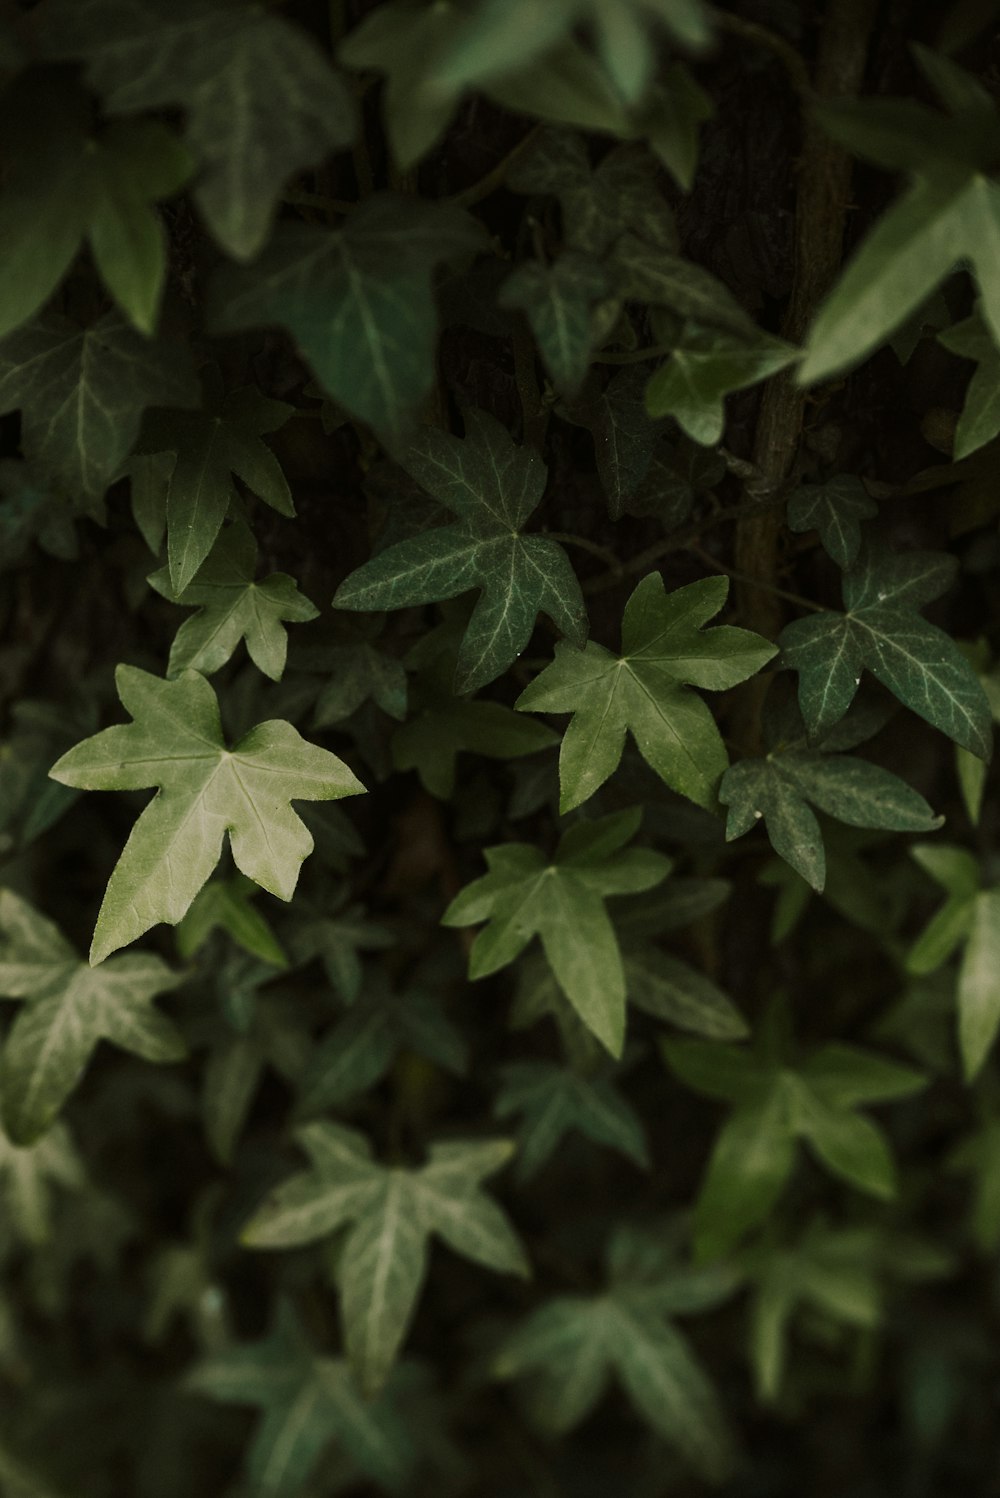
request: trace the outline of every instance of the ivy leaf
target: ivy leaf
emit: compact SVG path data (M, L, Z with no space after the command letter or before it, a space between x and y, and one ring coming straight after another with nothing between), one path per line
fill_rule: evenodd
M441 924L458 927L490 922L476 937L470 950L469 977L475 981L511 963L536 934L540 937L545 955L565 995L585 1025L615 1057L621 1055L625 1026L625 980L619 944L603 903L609 895L640 892L658 884L669 871L669 861L657 852L623 847L638 829L642 812L635 810L576 824L564 833L553 858L547 859L540 849L519 842L485 849L489 873L464 888L447 907Z
M173 1024L150 1006L156 996L174 988L184 979L154 956L136 955L115 958L95 970L81 960L56 926L10 890L0 890L0 997L25 1001L7 1037L0 1065L0 1092L5 1130L17 1145L30 1144L47 1130L84 1073L94 1049L103 1038L151 1062L177 1061L188 1053L182 1037Z
M501 1086L494 1104L494 1115L499 1119L522 1114L515 1174L521 1180L527 1180L549 1160L569 1130L577 1129L593 1142L616 1149L645 1170L650 1165L644 1129L636 1113L607 1078L589 1078L547 1062L512 1063L501 1069Z
M265 244L282 187L291 176L320 162L330 151L350 145L355 132L355 112L347 88L306 33L282 18L251 5L221 6L204 0L50 0L44 8L43 46L50 57L83 62L86 81L101 95L108 114L128 114L178 107L186 112L185 141L202 168L193 194L213 235L230 256L251 260Z
M856 1111L859 1105L909 1096L927 1083L924 1075L865 1050L836 1043L821 1048L797 1066L771 1054L764 1034L753 1051L719 1043L685 1039L660 1041L667 1064L680 1080L695 1091L733 1105L734 1112L718 1134L695 1208L695 1249L699 1259L717 1258L731 1250L745 1233L766 1219L794 1170L796 1141L804 1140L822 1165L855 1187L879 1199L892 1199L896 1190L895 1168L886 1138L870 1119Z
M533 450L515 445L501 424L485 413L469 410L465 417L467 434L464 440L430 427L396 459L440 503L459 517L458 522L429 529L388 547L349 575L334 595L334 607L366 611L407 607L450 599L473 588L481 590L459 651L455 680L456 692L470 692L498 677L528 644L539 611L547 614L577 646L586 638L587 621L581 589L563 548L544 536L523 535L522 527L542 499L547 468Z
M463 1037L445 1016L439 1000L413 986L396 993L374 973L345 1016L316 1041L298 1086L297 1116L305 1119L338 1107L374 1085L384 1076L400 1053L407 1052L423 1057L445 1070L461 1076L468 1062Z
M842 574L844 613L820 612L787 625L779 638L783 665L799 673L799 705L810 736L819 735L842 719L854 699L863 669L867 669L906 706L979 758L988 759L991 752L991 717L988 700L974 670L956 643L945 632L921 618L917 611L944 592L954 580L958 561L945 553L917 551L899 555L870 544L863 547L855 565Z
M253 387L244 387L217 401L210 392L207 408L190 413L156 413L147 418L138 451L148 454L172 453L176 456L169 477L166 502L169 579L175 594L185 591L209 554L236 493L233 477L238 477L257 496L280 513L290 517L295 514L288 483L272 451L259 439L282 426L293 412L291 406L264 397Z
M192 670L169 682L123 664L115 674L120 698L135 722L106 729L77 745L58 760L49 774L61 783L85 789L132 790L157 786L161 790L142 813L110 878L95 930L90 959L94 965L162 920L177 925L217 864L227 830L234 859L239 870L281 900L291 899L301 863L313 848L312 836L290 807L291 800L333 800L365 789L338 757L303 740L291 724L276 719L257 725L230 751L224 742L215 694L205 678Z
M787 511L788 527L796 533L817 529L824 549L843 571L857 563L862 538L860 521L876 517L879 506L871 499L860 478L842 473L821 484L800 486L789 498Z
M559 643L554 660L521 694L515 705L521 711L574 713L560 750L560 810L564 813L586 801L617 769L629 730L647 762L669 786L708 808L714 804L718 781L727 763L726 749L709 709L688 685L720 691L748 678L776 654L776 647L751 632L723 625L704 632L702 626L722 608L728 593L728 578L705 578L667 594L660 573L651 573L638 584L625 607L622 623L622 651L619 656L590 641L582 652Z
M288 650L284 622L304 622L318 617L319 610L299 591L294 579L285 573L272 573L260 583L256 582L257 544L248 526L240 520L219 532L212 549L191 582L179 592L172 587L168 568L160 569L147 579L154 589L173 602L199 611L181 626L171 646L168 673L173 678L189 668L210 676L230 659L241 639L245 639L248 653L259 670L273 680L281 680Z
M36 1248L51 1241L56 1190L59 1186L76 1194L87 1189L88 1183L81 1159L64 1124L57 1122L36 1141L23 1146L15 1144L0 1126L0 1196L5 1199L6 1215L16 1235Z
M752 336L737 336L725 331L708 331L695 328L684 332L673 348L669 359L650 377L645 389L645 407L653 418L673 417L690 438L707 447L719 443L725 427L725 399L728 394L751 386L793 362L798 355L791 345L756 330Z
M609 515L614 521L622 518L650 469L654 454L663 434L663 428L646 413L643 393L645 378L636 367L626 366L616 372L603 391L582 400L567 413L574 422L580 422L589 429L593 437L595 462L608 502Z
M772 848L819 893L825 885L826 865L821 828L807 802L850 826L914 832L931 831L942 825L945 818L934 815L924 798L893 773L856 756L826 754L802 746L774 750L763 758L742 760L725 771L718 798L729 807L726 829L727 842L742 836L763 819Z
M681 318L690 319L704 327L708 341L703 347L715 357L728 350L734 377L739 366L739 351L749 339L751 347L772 346L724 284L702 267L642 239L629 231L617 239L611 263L620 277L622 294L628 299L671 310ZM708 329L731 335L716 346ZM793 357L795 352L777 340L772 341ZM699 348L698 335L694 335L694 349Z
M499 304L504 307L520 309L527 316L544 363L557 390L571 396L578 388L586 374L595 337L594 306L609 294L611 284L608 274L600 263L577 252L567 251L548 267L535 260L522 264L504 281L499 294Z
M432 287L432 271L437 265L483 248L483 231L472 217L453 206L430 203L388 192L368 197L337 230L304 225L280 225L253 265L222 271L214 286L215 331L228 332L277 324L288 329L325 391L350 414L369 424L386 443L397 443L413 424L415 409L433 387L437 316Z
M400 660L375 644L366 635L363 628L347 643L324 647L308 660L310 665L330 674L316 701L314 725L321 728L341 722L350 717L370 698L386 715L403 722L407 717L408 686L405 668Z
M261 1498L292 1498L306 1487L322 1456L334 1443L341 1444L363 1476L395 1493L406 1483L415 1455L394 1407L391 1392L374 1401L362 1396L344 1360L317 1354L287 1303L280 1301L273 1331L259 1342L234 1344L197 1364L184 1380L186 1390L220 1402L258 1405L264 1413L245 1460L250 1491Z
M333 1123L317 1122L300 1127L296 1137L311 1159L311 1168L275 1188L246 1226L241 1240L250 1247L280 1249L316 1241L349 1224L349 1230L334 1271L339 1287L347 1357L367 1396L382 1388L407 1332L426 1272L427 1240L433 1232L454 1251L500 1273L528 1274L528 1265L518 1240L503 1211L479 1189L482 1178L501 1169L513 1151L507 1141L453 1141L432 1145L426 1165L416 1169L379 1166L363 1136Z
M620 932L626 940L624 963L629 1002L653 1017L699 1035L721 1040L744 1039L749 1032L746 1022L730 998L707 976L672 954L664 952L649 942L632 940L627 917Z
M416 710L394 735L392 743L393 767L399 771L416 770L425 789L440 800L449 800L454 792L457 756L461 753L473 753L484 757L507 761L533 754L554 744L558 737L542 724L528 724L503 704L491 701L475 701L453 696L433 698L418 690Z
M949 109L946 116L905 101L844 102L823 105L816 113L823 127L850 150L891 170L906 170L912 182L859 247L821 307L810 332L800 378L804 384L826 379L863 359L908 318L961 261L970 264L981 293L983 315L995 338L1000 340L1000 280L996 272L995 246L1000 242L1000 188L988 175L1000 146L1000 120L978 84L953 64L922 49L915 49L918 62Z
M360 952L386 950L394 946L397 939L388 927L366 918L366 907L361 904L347 905L345 895L338 901L316 907L299 902L298 913L306 917L295 926L292 943L296 961L302 963L320 958L329 983L344 1004L352 1005L360 996L363 976Z
M211 879L201 890L176 928L177 949L182 958L189 959L202 947L213 931L221 929L244 951L264 962L280 967L288 966L288 959L267 919L251 903L258 890L254 884L239 874L227 879L221 878Z
M630 1253L627 1230L613 1239L610 1255L610 1284L597 1296L554 1296L528 1316L503 1344L493 1366L501 1379L529 1376L535 1385L533 1404L539 1424L558 1436L564 1436L584 1419L604 1393L613 1373L642 1418L709 1482L720 1482L731 1472L734 1456L733 1439L708 1378L671 1316L710 1308L732 1293L736 1280L722 1271L693 1270L685 1265L664 1263L651 1275L642 1260L650 1255Z
M115 311L85 327L55 312L46 312L0 341L0 413L22 410L21 446L26 458L39 463L74 495L98 501L122 465L138 435L142 413L149 406L192 406L198 404L199 390L190 356L181 345L142 337Z
M0 134L9 168L0 203L0 338L31 319L58 287L86 238L102 282L132 324L146 334L155 327L166 270L166 243L153 203L178 191L191 173L191 159L167 128L155 120L113 126L96 138L91 133L91 103L86 94L60 77L32 73L6 89L0 108Z
M907 968L912 974L923 975L934 971L960 947L961 957L956 995L959 1045L966 1080L971 1082L980 1071L1000 1029L1000 992L996 979L1000 957L1000 885L984 885L977 860L966 851L950 845L918 845L911 850L919 865L947 892L948 899L917 938L907 959Z
M961 415L956 429L953 453L954 461L959 462L995 438L1000 432L1000 350L995 337L985 323L978 309L971 317L939 334L938 341L951 352L963 358L974 360L977 366L968 385Z

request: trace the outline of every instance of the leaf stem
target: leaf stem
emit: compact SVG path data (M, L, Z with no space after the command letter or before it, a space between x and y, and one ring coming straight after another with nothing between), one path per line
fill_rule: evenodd
M817 612L826 612L823 606L800 595L781 588L771 582L755 578L717 560L696 543L692 542L686 548L699 558L704 564L714 570L732 577L747 586L763 590L807 610Z
M282 201L293 206L314 208L330 214L343 216L349 213L358 205L354 202L330 197L320 193L293 189L285 192L282 197Z
M479 179L464 189L448 197L446 201L457 207L467 208L481 201L502 185L511 167L536 138L542 128L541 123L536 123L498 163Z
M715 9L712 13L712 20L720 29L768 50L781 62L796 93L810 100L813 95L813 88L806 63L798 51L787 39L766 26L731 13Z
M655 345L618 354L612 353L604 353L596 355L592 362L611 365L629 365L671 355L674 351L672 346L662 345Z
M544 533L547 538L565 545L573 546L586 551L603 561L610 570L620 575L623 569L622 563L616 554L610 549L577 534L546 530Z

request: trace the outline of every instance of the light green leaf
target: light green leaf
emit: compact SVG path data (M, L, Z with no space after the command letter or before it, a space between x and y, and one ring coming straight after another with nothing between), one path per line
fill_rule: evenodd
M245 639L248 653L258 669L273 680L281 680L288 648L284 622L304 622L318 617L318 610L299 590L294 579L285 573L275 573L256 583L257 544L247 524L238 521L219 532L211 551L190 583L179 592L172 587L168 567L149 576L150 585L172 602L199 610L181 626L171 647L168 674L173 677L190 668L211 676L230 659L241 639Z
M279 16L252 5L220 5L204 0L50 0L44 9L43 45L48 56L83 63L86 81L103 97L106 111L114 116L178 107L186 114L185 141L201 168L194 194L211 233L229 254L246 261L258 253L266 240L282 188L291 176L322 161L330 151L349 145L355 133L355 112L347 88L306 33Z
M772 848L819 893L825 888L826 864L821 829L807 802L848 825L914 832L931 831L943 824L943 817L936 817L922 796L894 774L859 757L829 754L793 746L784 751L774 750L764 758L743 760L726 770L718 797L728 808L726 841L737 839L763 820Z
M55 1200L60 1194L57 1187L76 1194L90 1189L81 1159L64 1124L57 1122L44 1134L29 1145L17 1145L0 1126L0 1196L5 1200L6 1214L16 1236L36 1248L51 1241Z
M499 1120L522 1114L515 1173L520 1180L527 1180L549 1160L567 1132L574 1128L594 1142L615 1149L646 1170L650 1165L644 1130L638 1116L608 1078L588 1078L551 1063L533 1061L509 1064L501 1069L501 1085L494 1104L494 1114Z
M474 588L481 590L458 654L455 685L458 692L469 692L499 676L528 644L539 611L547 614L578 646L586 637L587 621L580 587L563 548L543 536L524 535L522 527L542 499L547 469L533 450L515 445L501 424L485 413L469 410L465 416L467 435L462 440L428 427L419 439L395 456L402 466L438 501L460 518L455 523L430 528L388 547L349 575L335 594L334 607L365 611L400 608L453 598Z
M273 453L260 438L284 425L292 412L290 405L264 397L253 387L244 387L219 400L210 398L206 408L190 413L163 413L147 418L138 451L148 454L173 453L176 457L170 472L167 495L168 561L170 582L175 594L186 589L209 554L237 491L233 480L237 477L269 506L288 517L295 514L288 483Z
M789 528L796 534L816 529L826 553L844 570L856 564L861 545L861 521L876 517L879 507L870 497L861 480L855 475L841 474L819 484L801 486L789 497L787 515Z
M710 979L687 963L647 942L633 940L623 922L624 962L628 1000L645 1013L690 1032L717 1040L736 1040L745 1038L749 1032L746 1022L729 997Z
M176 928L177 949L182 958L188 959L200 949L214 930L223 929L237 945L252 956L279 967L287 966L288 959L267 919L253 906L252 901L258 890L254 884L239 874L229 879L219 878L210 880L201 890Z
M433 384L437 317L432 288L432 271L437 265L483 248L483 231L473 218L455 207L381 192L368 198L336 230L301 224L281 225L253 265L230 268L218 275L213 292L215 330L221 333L272 325L284 326L295 340L323 388L344 409L369 425L387 442L397 443L413 425L417 407Z
M151 1006L152 1000L184 980L155 956L133 955L115 958L95 970L81 960L56 927L10 890L0 890L0 997L25 1001L6 1039L0 1064L0 1093L4 1125L14 1144L27 1145L46 1132L83 1074L98 1043L105 1039L151 1062L177 1061L188 1053L183 1038L173 1024Z
M683 334L667 361L653 374L646 385L645 402L647 413L654 418L672 416L691 439L710 447L722 439L725 423L725 396L754 384L792 363L798 354L790 345L757 331L755 336L735 336L729 333L693 330Z
M163 681L134 667L119 666L115 677L122 702L136 721L128 725L109 728L75 746L52 767L52 778L83 789L142 789L158 785L160 792L142 813L111 876L98 919L90 955L94 965L159 922L179 923L218 861L227 830L238 869L284 901L292 897L302 861L313 848L312 836L290 807L291 800L332 800L365 789L338 757L303 740L290 723L274 720L257 725L230 751L224 743L215 695L205 678L190 670L173 681Z
M319 1122L300 1127L296 1136L312 1162L311 1168L280 1185L268 1196L242 1232L243 1242L252 1247L278 1249L319 1240L341 1226L351 1225L334 1271L340 1290L345 1339L351 1366L368 1396L382 1388L409 1327L424 1277L429 1236L436 1233L455 1251L498 1272L527 1274L527 1261L506 1216L480 1189L480 1181L503 1166L513 1151L505 1141L454 1141L431 1146L428 1162L421 1168L383 1167L374 1161L364 1137L335 1124Z
M969 382L961 415L956 429L953 455L954 461L959 462L995 438L1000 432L1000 353L996 335L990 332L978 311L973 316L939 334L938 341L952 353L975 361L977 366Z
M843 574L844 614L820 612L787 625L779 638L783 664L799 673L799 704L810 735L819 735L840 721L853 701L865 667L906 706L980 758L989 759L992 739L989 702L974 670L952 638L919 616L917 610L939 596L952 582L957 565L948 554L928 552L893 553L867 543L854 566Z
M33 73L9 86L0 105L0 132L5 158L11 165L0 200L0 338L31 319L58 287L86 238L105 287L134 326L148 334L156 324L166 271L166 241L153 203L176 192L191 174L191 159L172 134L158 120L114 125L97 137L91 135L91 106L88 97L61 76Z
M625 812L574 826L564 833L554 857L548 861L540 850L527 844L507 844L484 850L490 873L465 887L446 909L441 923L459 927L489 921L470 948L469 977L485 977L510 963L537 933L559 985L583 1022L614 1056L621 1054L625 1025L625 979L618 942L603 902L608 895L643 891L657 885L669 870L669 862L658 853L622 847L637 831L640 813Z
M54 312L46 312L0 341L0 413L22 410L21 446L25 457L38 462L75 497L98 501L120 469L138 435L143 410L150 406L194 406L200 393L189 353L179 344L153 341L138 334L119 314L112 311L87 327Z
M719 691L746 679L773 657L777 648L751 632L724 626L705 631L701 627L723 606L729 589L726 578L707 578L666 594L661 574L651 573L638 584L626 605L622 623L622 654L616 655L590 641L583 651L557 644L555 659L519 696L517 710L575 714L563 738L560 756L561 811L565 813L583 803L612 775L620 762L627 732L631 732L644 758L668 785L702 805L714 805L718 781L727 764L726 750L709 709L687 684Z

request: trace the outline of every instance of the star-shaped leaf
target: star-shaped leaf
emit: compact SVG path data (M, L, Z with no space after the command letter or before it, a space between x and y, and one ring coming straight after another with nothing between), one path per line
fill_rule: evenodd
M295 580L286 573L273 573L260 582L256 581L257 544L246 523L238 521L220 532L209 554L190 583L179 592L172 587L168 567L149 576L150 585L173 602L199 611L181 626L171 646L168 674L173 677L190 668L210 676L229 660L242 638L256 667L273 680L281 680L288 650L284 622L302 622L317 618L319 610L298 590Z
M363 1396L343 1359L317 1354L287 1303L279 1302L275 1328L259 1342L233 1344L199 1363L184 1381L187 1390L221 1402L258 1405L263 1413L246 1457L246 1474L251 1492L259 1498L292 1498L306 1487L324 1452L335 1443L342 1446L365 1478L393 1492L404 1486L414 1462L414 1450L396 1411L391 1391L374 1401Z
M0 338L29 320L54 293L86 238L100 275L111 295L134 326L149 334L155 325L166 272L166 242L153 203L176 192L191 174L191 159L172 134L158 120L114 125L96 138L91 133L91 104L88 96L61 77L33 72L6 89L0 109L0 138L9 170L0 201Z
M911 850L919 865L947 892L948 899L916 940L906 961L909 972L920 975L932 972L960 948L961 956L956 994L959 1045L967 1082L979 1073L1000 1029L1000 987L996 981L1000 956L1000 886L984 881L978 862L971 853L949 844L920 844Z
M382 1388L407 1332L425 1275L428 1238L435 1233L454 1251L498 1272L528 1274L524 1253L505 1214L480 1188L481 1179L499 1170L509 1159L513 1148L507 1141L452 1141L432 1145L427 1163L420 1168L384 1167L374 1160L366 1139L354 1131L323 1121L300 1127L296 1136L311 1160L311 1168L289 1179L270 1194L243 1231L242 1241L251 1247L280 1249L321 1240L344 1226L351 1225L334 1270L339 1288L347 1356L367 1395Z
M991 715L987 697L972 666L950 635L921 617L917 611L944 592L954 580L958 561L944 553L917 551L903 554L889 552L873 544L864 545L855 565L842 574L844 613L819 612L787 625L779 638L783 664L799 673L799 705L810 736L818 736L838 722L851 706L865 667L908 708L979 757L987 760L991 752Z
M234 859L241 872L284 901L292 898L301 863L313 848L312 836L290 806L292 800L333 800L365 789L338 757L303 740L291 724L276 719L257 725L230 751L224 742L216 697L206 679L192 670L169 682L124 664L115 673L119 696L135 722L107 729L75 746L52 767L53 779L84 789L132 790L158 786L161 790L142 813L110 878L95 930L90 959L94 965L159 922L178 923L217 864L227 830Z
M481 227L459 208L381 192L353 210L341 229L327 229L306 225L281 225L253 265L223 271L214 287L215 329L224 332L277 324L288 329L324 389L343 409L372 426L385 441L396 442L414 422L414 412L433 384L437 316L432 287L432 271L438 264L484 247Z
M563 548L545 537L524 534L522 528L543 497L546 468L534 450L517 446L497 420L481 412L467 411L464 440L429 427L397 460L437 500L460 518L453 524L434 527L388 547L348 576L333 599L336 607L365 611L406 607L449 599L475 588L481 590L459 651L455 682L456 691L469 692L501 675L528 643L539 612L545 612L576 645L583 645L587 625L581 589Z
M988 175L1000 151L1000 120L989 94L970 76L947 59L915 47L916 60L947 108L946 115L910 101L845 101L825 104L816 112L823 127L851 151L892 171L906 170L912 182L862 242L819 311L810 332L800 379L809 383L826 379L865 357L894 332L962 261L970 264L980 290L983 315L995 338L1000 342L1000 276L997 272L997 248L1000 243L1000 186Z
M862 535L860 521L876 517L879 508L857 476L843 473L822 483L801 486L789 497L787 515L789 528L796 533L817 529L824 549L843 571L856 563L861 546Z
M826 754L799 744L773 749L766 757L742 760L725 771L718 798L729 808L726 829L727 842L740 837L762 820L773 849L819 893L824 889L826 864L821 827L807 802L846 825L914 832L935 830L945 819L935 815L923 797L893 773L859 757L845 754Z
M685 331L674 346L668 360L650 377L645 390L645 410L654 418L672 416L692 440L709 447L721 441L725 425L725 399L728 394L749 387L789 365L798 355L793 346L758 330L733 333L696 328Z
M149 406L192 406L198 403L199 390L190 356L182 346L141 336L115 311L86 327L50 310L0 341L0 413L22 410L21 447L26 458L41 464L73 495L86 500L99 500L121 467L139 433L142 412Z
M631 732L644 758L669 786L708 808L714 804L718 783L729 759L709 708L689 686L721 691L748 678L776 654L776 648L757 634L724 625L705 631L702 626L722 608L728 593L728 578L708 577L666 594L661 574L651 573L638 584L626 605L622 622L622 650L620 656L590 641L582 652L562 643L556 646L555 659L521 694L515 706L522 711L574 713L563 739L560 755L561 812L580 806L613 774L621 759L627 732Z
M533 1380L532 1405L538 1423L557 1436L564 1436L585 1418L605 1392L613 1374L644 1421L686 1459L704 1479L717 1483L725 1478L733 1467L734 1443L710 1381L671 1318L711 1308L732 1294L737 1282L732 1273L719 1269L697 1269L671 1260L660 1242L646 1243L626 1228L613 1239L609 1256L609 1284L600 1294L553 1297L528 1316L503 1343L494 1364L497 1376L506 1379L528 1376Z
M549 1160L568 1131L575 1128L592 1141L617 1150L643 1168L650 1168L644 1129L634 1110L607 1077L590 1078L547 1062L530 1061L506 1065L501 1071L501 1086L494 1104L494 1115L500 1119L522 1114L515 1173L522 1181L531 1177Z
M396 993L378 974L372 973L344 1018L315 1040L309 1061L298 1083L297 1116L306 1119L338 1107L374 1085L384 1076L398 1055L404 1052L422 1056L445 1070L459 1075L464 1072L467 1059L463 1038L447 1017L438 998L411 985Z
M472 944L469 961L470 979L485 977L511 963L536 934L540 937L545 955L564 993L584 1023L616 1057L621 1053L625 1027L625 978L618 941L604 903L607 896L644 891L657 885L670 870L669 859L649 850L623 847L638 829L642 814L637 809L574 825L565 832L551 860L539 848L518 842L485 849L489 873L467 886L453 900L442 917L442 924L459 927L488 922Z
M821 1048L798 1064L776 1053L765 1026L753 1050L712 1042L685 1039L661 1041L666 1062L678 1078L695 1091L731 1104L734 1110L718 1134L695 1208L695 1246L699 1258L714 1258L729 1252L746 1232L766 1219L794 1170L797 1141L803 1140L826 1169L863 1191L882 1200L895 1196L896 1169L885 1136L868 1117L856 1111L859 1105L909 1096L927 1083L923 1074L855 1046L835 1043Z
M174 454L166 495L169 577L174 593L181 593L193 580L216 540L236 491L234 479L238 477L254 494L280 513L291 517L295 512L288 484L275 456L260 437L281 427L293 411L287 404L264 397L253 387L245 387L217 400L215 390L209 390L207 408L189 413L154 413L144 424L138 451L147 454Z
M11 890L0 890L0 997L25 1001L7 1037L0 1064L0 1095L5 1129L16 1144L29 1144L47 1130L83 1074L98 1043L105 1039L151 1062L176 1061L186 1056L186 1045L176 1027L150 1005L156 996L176 987L184 979L155 956L133 954L113 959L95 970L79 957L57 928Z
M219 5L211 0L51 0L43 9L42 42L48 57L83 62L87 82L99 93L109 114L127 114L179 107L186 113L185 141L202 169L193 194L213 235L228 253L243 260L254 257L264 245L282 187L291 176L320 162L332 150L351 144L356 116L348 90L312 40L295 25L254 5Z

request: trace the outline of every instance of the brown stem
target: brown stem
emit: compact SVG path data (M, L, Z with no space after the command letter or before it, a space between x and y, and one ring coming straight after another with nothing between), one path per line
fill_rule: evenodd
M781 333L789 342L800 343L819 304L830 287L840 265L852 166L850 153L823 133L815 119L806 115L798 171L793 286ZM746 485L748 499L780 494L794 483L794 468L807 398L790 370L779 373L764 390L752 458L761 478ZM862 83L877 0L828 0L815 73L815 94L820 99L855 94ZM769 587L738 586L736 599L746 625L769 638L776 637L783 621L776 591L780 510L765 514L747 515L737 526L735 557L737 569ZM759 708L766 681L756 676L744 696L745 719L739 735L751 743L759 739Z

